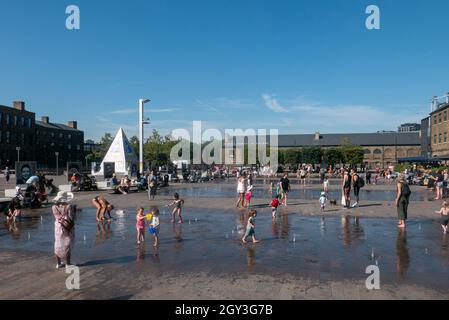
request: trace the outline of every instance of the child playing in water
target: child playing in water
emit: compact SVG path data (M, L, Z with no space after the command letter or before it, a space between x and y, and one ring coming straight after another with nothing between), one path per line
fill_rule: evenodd
M252 191L253 187L254 186L250 185L247 190L246 194L245 195L245 206L246 208L250 208L251 199L252 195Z
M154 247L157 247L159 243L160 220L159 217L159 211L157 208L153 208L151 212L152 217L150 221L150 233L152 233L154 237Z
M145 221L144 208L139 208L137 211L136 219L137 239L137 244L141 244L140 243L145 241Z
M322 214L325 210L326 202L327 202L326 193L324 191L321 194L321 198L320 196L319 200L320 205L321 209Z
M184 204L184 200L182 199L180 199L180 197L178 193L175 193L174 196L174 200L169 206L173 205L174 207L174 208L172 212L172 218L171 223L174 223L175 221L175 216L177 213L179 220L179 222L177 223L181 224L183 223L182 216L182 208Z
M449 202L444 200L442 208L441 207L440 211L436 211L436 213L440 214L442 219L441 221L444 234L446 234L448 233L449 215Z
M278 207L280 203L278 199L279 198L274 198L271 202L272 217L273 221L276 217Z
M256 210L252 210L249 214L249 217L247 225L246 232L242 240L243 243L247 243L246 239L249 237L253 237L252 238L253 243L258 243L261 241L256 240L255 235L255 219L257 215L257 211Z

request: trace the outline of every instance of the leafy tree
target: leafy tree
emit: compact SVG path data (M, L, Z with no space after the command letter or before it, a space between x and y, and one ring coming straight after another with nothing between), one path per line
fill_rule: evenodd
M345 157L341 148L331 148L327 150L326 149L325 156L327 163L333 166L334 166L337 164L343 163L345 161Z
M302 162L312 164L318 164L322 162L323 152L321 148L319 147L304 147L302 150Z
M286 164L294 165L299 163L302 159L302 154L300 150L292 149L288 149L283 152L285 165Z
M139 138L136 136L134 136L130 138L129 141L131 145L137 154L139 151Z
M364 160L364 152L362 147L358 146L353 146L347 145L342 147L342 151L344 155L345 161L347 163L351 166L354 166L358 164L362 164Z

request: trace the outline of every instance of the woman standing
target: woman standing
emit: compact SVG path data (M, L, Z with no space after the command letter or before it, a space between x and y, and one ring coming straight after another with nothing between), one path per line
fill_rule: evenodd
M157 191L157 179L154 171L152 171L148 178L148 182L149 198L150 201L155 199L155 198Z
M244 198L246 190L245 181L246 183L246 177L243 175L238 178L237 186L238 200L236 206L237 208L241 206L244 206Z
M342 188L344 199L344 207L347 209L351 208L350 207L350 195L352 180L351 176L350 176L348 171L345 170L343 175L343 179Z
M69 192L59 192L53 201L54 203L52 210L55 220L55 239L54 250L57 263L56 268L58 269L64 267L64 259L66 263L65 266L67 267L71 266L71 253L75 240L75 223L76 207L69 204L74 197L73 193Z
M405 228L406 226L406 222L408 214L408 208L411 191L407 183L402 175L398 178L397 185L397 196L395 201L396 207L397 205L398 221L399 219L398 226L400 228Z

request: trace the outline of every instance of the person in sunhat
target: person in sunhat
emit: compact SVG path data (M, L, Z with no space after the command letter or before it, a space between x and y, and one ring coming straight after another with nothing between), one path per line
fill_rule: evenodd
M54 250L57 263L56 268L68 267L72 266L71 261L71 253L75 240L75 230L76 206L70 204L74 197L73 193L69 192L61 191L57 195L53 200L52 212L55 219L55 239Z

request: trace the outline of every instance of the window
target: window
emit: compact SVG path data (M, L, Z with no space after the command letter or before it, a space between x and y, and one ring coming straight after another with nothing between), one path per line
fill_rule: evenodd
M79 144L78 146L77 144L77 150L80 150L81 149Z
M442 143L442 134L440 133L438 137L438 143Z
M64 133L59 133L59 138L62 139L64 135L62 134Z
M442 115L440 112L438 115L438 122L441 123L442 121Z
M14 126L16 126L17 128L18 124L18 119L17 115L14 115L13 120Z
M447 121L447 111L444 111L444 121Z
M55 135L54 132L51 132L50 134L51 138L54 138ZM53 145L54 145L54 144L53 143Z
M25 127L25 119L22 115L21 120L21 126L24 127Z
M2 140L2 131L0 131L0 143L4 142Z
M73 149L71 148L71 144L68 144L67 149L68 147L68 151L69 150Z
M6 114L6 119L5 117L6 125L9 126L10 126L10 114Z
M21 133L21 145L25 145L25 134L23 133Z
M10 132L8 131L6 131L6 143L9 144L10 142Z
M32 128L32 119L30 118L28 118L28 128Z
M432 140L434 140L434 144L437 144L437 135L434 135L434 139Z
M447 141L447 132L444 132L444 143L448 142Z
M68 134L68 139L71 140L72 139L72 135L70 134Z
M51 143L51 147L53 147L54 149L55 144L53 143Z

